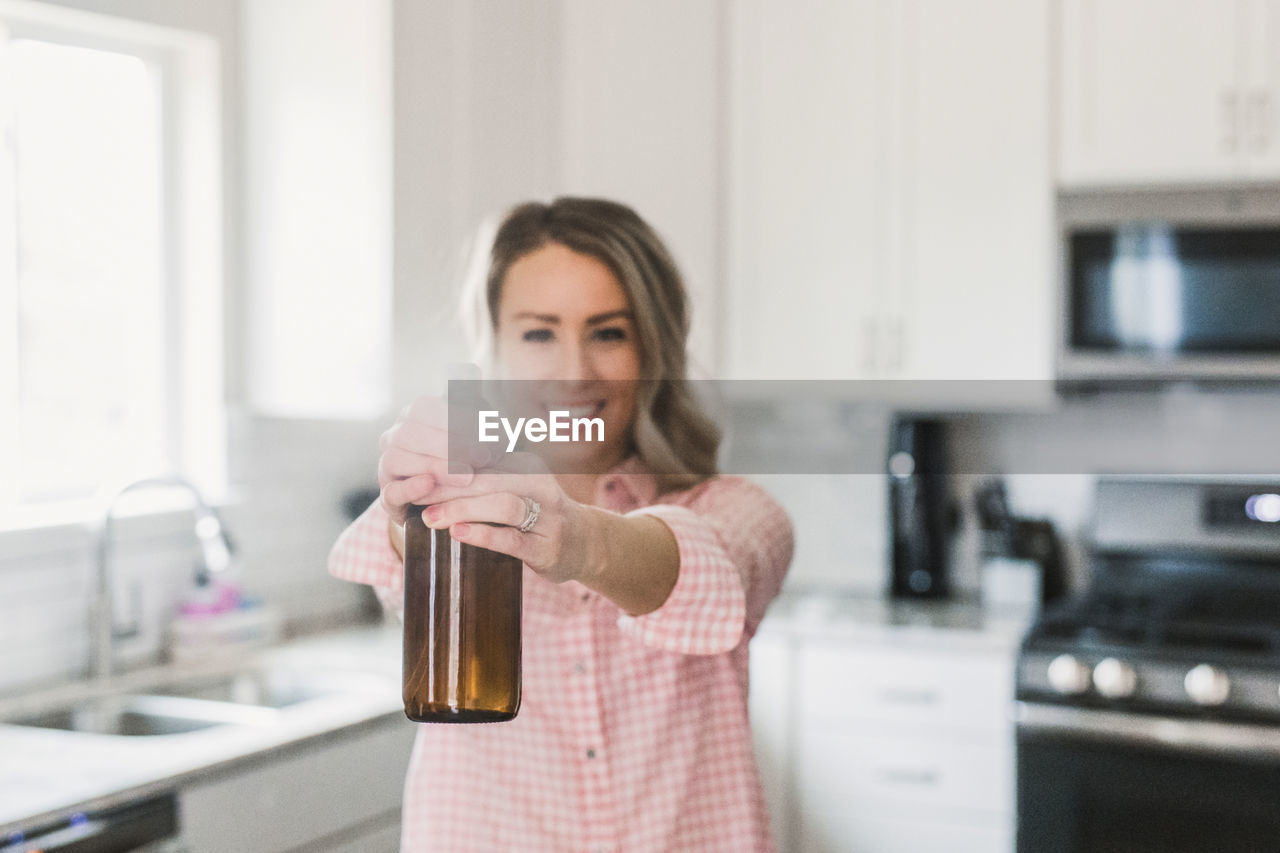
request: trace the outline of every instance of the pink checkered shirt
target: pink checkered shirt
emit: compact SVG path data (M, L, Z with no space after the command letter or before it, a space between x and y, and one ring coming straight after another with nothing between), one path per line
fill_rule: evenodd
M762 789L752 750L747 710L748 642L780 586L791 560L792 528L782 508L760 487L737 477L717 477L688 490L657 497L655 482L633 458L599 481L595 504L615 511L647 513L661 518L674 532L680 556L679 577L666 603L649 614L633 618L607 599L574 582L555 585L524 569L522 704L514 721L483 725L420 725L406 780L402 851L557 851L724 851L730 853L773 850ZM402 568L387 540L387 516L376 502L340 536L330 556L330 572L338 577L375 586L384 603L402 610Z

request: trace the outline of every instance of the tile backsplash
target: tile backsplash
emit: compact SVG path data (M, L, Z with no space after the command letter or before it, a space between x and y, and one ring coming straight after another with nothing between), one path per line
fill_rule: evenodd
M344 491L376 483L377 437L382 424L243 418L232 422L230 455L236 497L220 511L236 544L239 577L248 593L279 609L290 627L353 619L369 606L371 595L359 586L332 579L326 573L327 551L346 523L341 500ZM0 542L0 694L83 676L88 664L88 618L93 585L90 530L86 526L64 528L59 536L12 534ZM137 614L138 636L118 643L119 658L125 665L157 661L163 653L165 630L181 595L191 585L197 553L188 512L177 511L143 519L125 517L117 523L112 552L119 619Z

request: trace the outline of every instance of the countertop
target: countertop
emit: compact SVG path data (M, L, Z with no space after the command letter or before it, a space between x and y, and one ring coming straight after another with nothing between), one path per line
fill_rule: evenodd
M795 592L782 594L770 606L756 636L780 636L811 640L850 641L892 641L900 646L945 644L958 648L1010 650L1017 647L1036 614L1031 609L987 608L977 599L962 598L941 600L900 600L874 595L820 592Z
M0 839L15 830L65 818L70 812L99 810L140 796L172 790L201 776L255 760L314 739L330 737L403 714L400 686L400 628L396 626L344 630L293 641L238 660L237 666L257 664L342 672L353 688L349 691L280 709L263 725L226 725L193 732L152 737L120 737L0 724ZM110 691L145 692L147 684L207 674L231 668L224 663L201 666L165 667L129 674L110 683ZM0 702L0 719L8 719L85 694L86 684L73 684Z
M294 641L239 660L235 666L258 664L345 672L356 690L279 710L269 725L227 725L189 733L140 738L90 734L0 724L0 839L14 830L63 819L72 812L102 809L142 796L177 789L195 779L236 765L264 759L279 751L403 715L400 687L400 627L392 625L338 631ZM958 648L1014 649L1033 617L1029 612L989 611L975 601L896 601L877 596L810 592L783 594L772 604L757 636L822 641L882 642L890 639L898 647L945 644ZM230 664L168 667L130 673L107 684L100 692L147 692L148 685L229 670ZM86 696L87 685L80 683L0 701L0 719L12 719Z

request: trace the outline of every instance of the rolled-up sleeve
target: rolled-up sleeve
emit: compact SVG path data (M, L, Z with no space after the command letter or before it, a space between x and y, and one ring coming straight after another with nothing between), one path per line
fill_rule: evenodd
M753 634L770 602L777 594L790 564L793 547L792 526L782 507L759 486L738 477L720 477L691 492L683 505L657 504L632 512L657 517L671 529L677 543L680 558L677 580L665 603L652 612L639 616L621 615L619 629L652 647L684 654L716 654L730 651Z
M391 546L388 536L388 515L376 500L341 534L330 551L328 565L329 574L341 579L370 585L395 594L401 593L403 586L403 564Z

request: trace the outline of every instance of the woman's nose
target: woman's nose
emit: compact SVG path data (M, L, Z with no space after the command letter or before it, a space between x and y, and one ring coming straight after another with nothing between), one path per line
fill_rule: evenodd
M589 356L585 348L581 343L568 342L561 349L557 378L564 381L579 381L591 379L591 369Z

